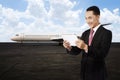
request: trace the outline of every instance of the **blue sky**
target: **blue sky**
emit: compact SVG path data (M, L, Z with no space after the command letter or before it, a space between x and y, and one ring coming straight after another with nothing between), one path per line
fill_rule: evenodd
M119 6L120 0L0 0L0 42L11 42L10 38L16 34L22 34L20 33L29 34L71 34L76 34L81 35L85 30L89 28L87 24L86 25L84 16L86 8L87 8L90 6L95 5L99 7L101 11L101 20L100 18L101 23L112 23L112 25L108 26L106 26L106 28L111 30L113 34L113 38L112 41L115 42L120 42L120 32L119 34L120 28L120 4Z
M25 10L27 6L27 2L24 0L0 0L0 4L7 8L11 8L15 10L24 11Z

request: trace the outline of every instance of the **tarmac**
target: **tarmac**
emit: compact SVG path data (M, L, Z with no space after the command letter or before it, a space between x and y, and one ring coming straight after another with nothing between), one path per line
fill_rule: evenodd
M56 43L9 43L5 42L7 43L0 43L0 80L80 80L80 67L81 55L74 56L72 55L67 54L65 49L60 44ZM108 74L108 80L120 80L120 43L112 43L109 53L106 59L106 62Z

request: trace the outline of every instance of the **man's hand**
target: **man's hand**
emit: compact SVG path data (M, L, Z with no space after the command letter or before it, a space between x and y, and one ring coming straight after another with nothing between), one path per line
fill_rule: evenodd
M63 46L70 51L72 48L73 47L71 47L69 42L65 40L64 42L63 40Z
M76 41L76 46L81 49L85 50L86 53L88 51L88 47L86 43L84 43L84 41L79 39L79 40Z

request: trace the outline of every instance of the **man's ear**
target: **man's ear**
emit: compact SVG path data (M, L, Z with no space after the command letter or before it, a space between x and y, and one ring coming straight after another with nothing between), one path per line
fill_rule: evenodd
M97 15L98 19L100 18L100 15Z

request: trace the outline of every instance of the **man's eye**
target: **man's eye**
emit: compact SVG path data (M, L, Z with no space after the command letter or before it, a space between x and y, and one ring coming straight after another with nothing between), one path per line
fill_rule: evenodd
M89 19L92 19L92 17L89 17Z

